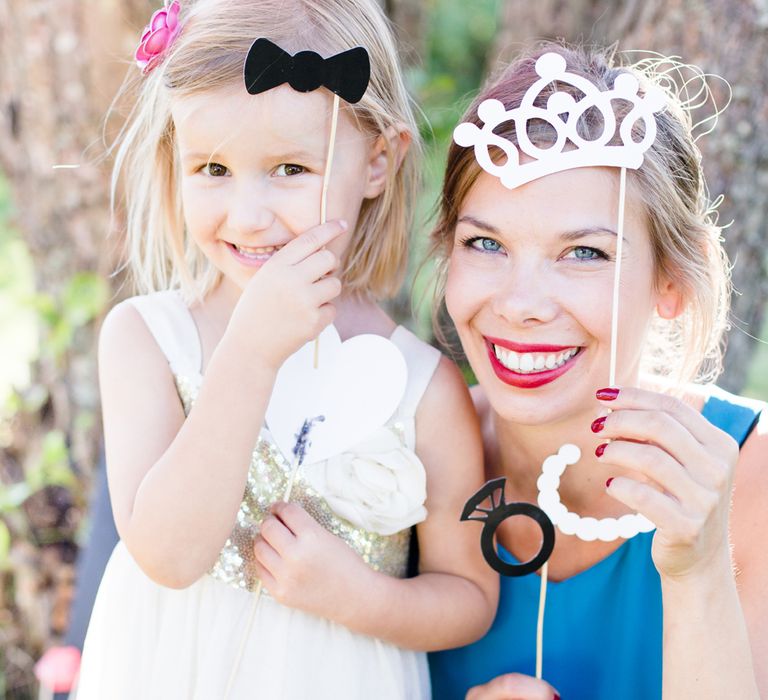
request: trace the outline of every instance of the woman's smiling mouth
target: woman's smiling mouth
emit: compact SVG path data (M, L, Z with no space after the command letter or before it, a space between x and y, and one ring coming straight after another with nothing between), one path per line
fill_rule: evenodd
M491 337L485 337L489 358L497 377L507 384L522 388L535 388L553 381L572 367L582 348L578 346L561 346L537 344L522 344Z

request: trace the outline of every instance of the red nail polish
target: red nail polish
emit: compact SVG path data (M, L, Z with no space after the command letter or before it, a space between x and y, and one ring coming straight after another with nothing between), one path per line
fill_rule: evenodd
M607 401L614 400L618 397L619 389L615 388L603 388L596 391L596 399Z
M557 693L555 693L553 700L561 700L560 697L561 696Z
M600 432L604 427L606 416L600 417L593 421L591 425L591 429L593 433Z
M614 479L615 478L611 477L606 481L606 488L608 488L609 487L611 483Z
M598 457L602 457L603 454L607 446L607 442L602 444L598 445L595 451L595 455Z

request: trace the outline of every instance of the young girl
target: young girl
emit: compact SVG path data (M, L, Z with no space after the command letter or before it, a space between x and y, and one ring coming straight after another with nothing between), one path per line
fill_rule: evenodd
M144 70L136 104L116 156L117 175L126 179L130 262L141 289L152 292L117 305L103 324L99 355L108 471L115 518L121 538L104 575L85 646L78 700L134 698L427 698L430 692L423 651L468 643L488 629L495 605L495 582L475 545L477 534L458 523L462 502L482 479L479 435L471 404L456 369L387 316L375 301L396 291L404 268L414 127L387 23L374 0L198 0L157 12L137 54ZM289 504L283 503L291 457L280 452L263 422L277 373L284 361L333 322L343 340L364 333L390 338L404 356L409 374L403 398L388 423L347 451L299 471ZM243 64L256 38L267 38L290 56L309 50L330 58L362 45L370 55L371 81L360 102L340 107L327 203L328 223L317 225L327 158L332 95L325 87L307 86L306 75L297 73L255 95L243 83ZM412 525L420 547L419 576L405 579Z
M444 299L479 384L474 397L483 429L487 478L507 477L506 501L539 502L544 461L566 443L578 446L582 458L559 474L559 507L569 511L570 533L558 532L550 560L543 633L543 680L533 678L540 580L534 575L503 579L497 616L489 633L476 644L430 656L434 695L442 700L563 700L754 699L768 692L768 560L764 553L768 521L768 431L764 406L707 386L688 384L706 362L716 360L727 313L727 267L708 198L689 116L673 93L651 106L645 132L625 131L638 144L646 133L654 136L638 170L627 169L615 385L609 386L613 282L619 254L620 167L556 167L510 189L488 170L514 161L479 162L473 149L454 143L449 154L434 247L448 263ZM641 98L652 93L653 69L615 66L608 54L549 44L515 61L482 91L463 119L465 136L493 116L494 98L509 112L520 107L550 116L527 123L524 145L521 124L507 120L492 129L502 148L552 149L577 164L579 147L624 144L624 121L645 111L639 101L594 98L595 93L640 85ZM539 550L541 530L530 518L509 518L496 534L512 561L529 561ZM595 538L597 526L636 521L634 511L650 519L656 530ZM553 129L563 114L580 116L570 147L554 146ZM535 163L521 158L519 172Z

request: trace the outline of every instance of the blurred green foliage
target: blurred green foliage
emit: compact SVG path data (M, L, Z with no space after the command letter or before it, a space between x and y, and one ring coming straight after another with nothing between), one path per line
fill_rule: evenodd
M109 290L107 281L94 272L78 272L65 282L63 292L57 295L36 292L34 288L34 262L20 234L9 223L12 211L7 183L0 177L0 344L3 360L0 364L0 447L9 447L11 439L11 422L20 414L36 414L48 400L47 388L30 377L30 364L41 359L62 368L78 329L93 321L106 306ZM20 508L30 497L46 487L61 486L72 491L77 501L82 501L77 478L71 468L66 435L60 430L53 430L45 434L34 458L24 460L22 481L15 477L4 471L0 480L0 570L7 568L9 551L13 537L30 538L29 523ZM55 542L58 536L54 531L45 535Z

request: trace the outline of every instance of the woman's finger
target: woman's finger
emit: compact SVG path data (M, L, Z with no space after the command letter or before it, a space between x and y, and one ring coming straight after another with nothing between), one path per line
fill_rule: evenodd
M714 426L697 410L680 400L672 396L633 387L622 387L618 389L611 388L599 389L596 396L606 408L614 410L627 409L635 409L655 411L661 411L675 418L699 442L711 450L729 449L732 441L727 434Z
M509 673L495 678L491 681L481 686L477 686L469 690L466 696L466 700L559 700L560 696L554 688L544 681L526 675L515 673Z
M602 439L609 440L631 440L656 445L678 463L687 467L697 480L701 479L707 484L712 469L704 465L708 460L708 455L703 445L692 435L690 431L673 416L661 410L633 409L619 409L594 421L591 426L592 432Z
M617 440L600 446L596 452L600 462L636 471L649 479L663 492L673 497L686 508L690 504L694 506L708 505L708 498L711 491L693 480L687 470L663 449L655 445Z
M702 518L686 514L679 503L668 495L662 493L651 485L642 483L628 477L618 477L609 479L607 486L608 493L613 497L633 510L643 515L654 523L658 531L664 531L667 540L679 539L686 542L692 541L701 528Z

